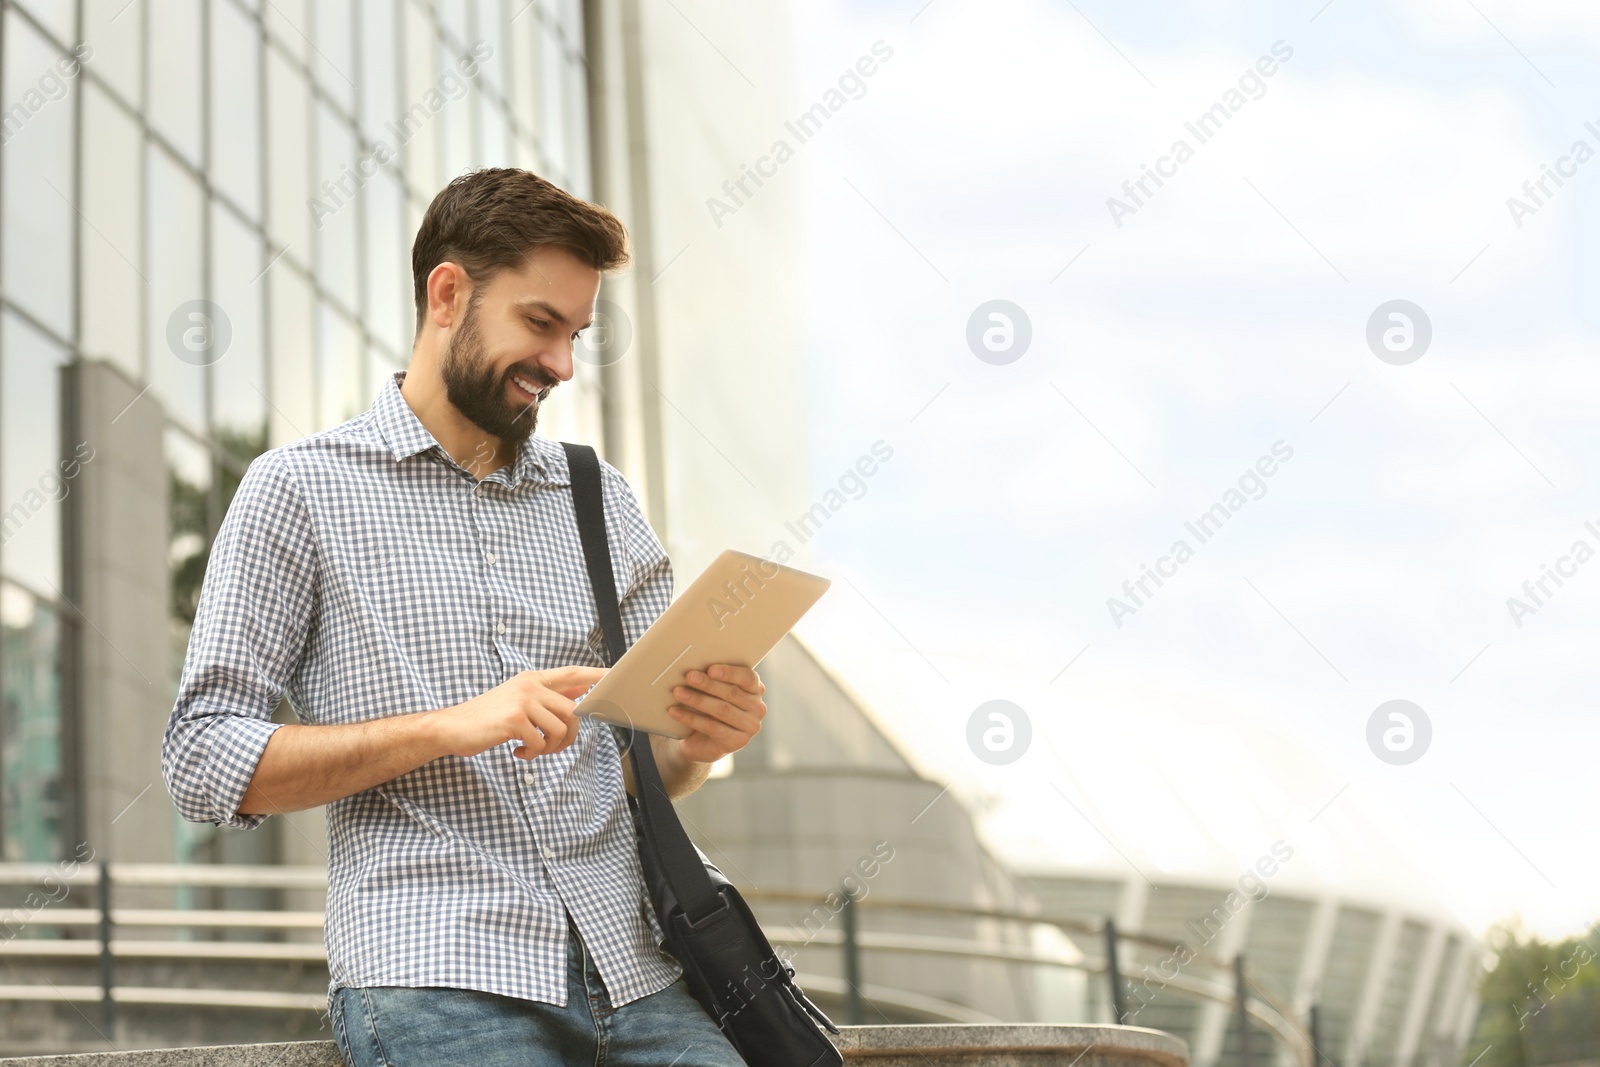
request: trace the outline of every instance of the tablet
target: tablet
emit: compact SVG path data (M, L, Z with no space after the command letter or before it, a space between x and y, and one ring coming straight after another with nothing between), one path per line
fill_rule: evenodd
M603 678L576 701L576 714L675 738L687 737L692 729L669 714L668 707L681 703L672 693L674 686L687 685L686 673L722 663L754 668L816 602L831 584L827 579L731 549L723 551L659 617Z

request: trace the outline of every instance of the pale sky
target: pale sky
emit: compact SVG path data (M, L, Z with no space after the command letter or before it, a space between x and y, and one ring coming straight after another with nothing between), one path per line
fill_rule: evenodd
M1308 4L1041 2L823 3L799 11L798 115L881 40L893 53L782 172L804 188L814 481L818 497L880 438L894 454L823 530L814 565L841 581L800 629L932 774L955 781L999 855L1014 863L1232 877L1277 838L1296 846L1285 879L1442 905L1475 932L1516 911L1540 933L1563 936L1599 918L1590 887L1600 881L1593 801L1600 562L1580 566L1518 627L1505 603L1581 540L1600 550L1595 411L1595 160L1580 164L1517 226L1506 201L1583 141L1600 150L1600 12L1571 1L1531 9L1499 0ZM1031 747L1007 767L980 761L965 740L973 709L996 698L1020 705L1033 726ZM1427 752L1406 766L1382 762L1367 745L1368 718L1395 698L1419 704L1433 727ZM1429 349L1408 365L1381 361L1366 344L1368 317L1392 299L1419 305L1433 327ZM995 298L1020 306L1032 326L1028 351L1003 366L978 359L966 341L969 315ZM1204 545L1185 530L1279 442L1293 453ZM1196 551L1119 627L1106 604L1182 537ZM1106 203L1183 138L1193 151L1119 228ZM1281 59L1203 145L1186 129L1279 43Z

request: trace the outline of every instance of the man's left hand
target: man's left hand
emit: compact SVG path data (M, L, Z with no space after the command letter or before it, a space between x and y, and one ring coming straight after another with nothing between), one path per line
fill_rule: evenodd
M754 669L717 663L708 667L709 675L699 671L688 671L685 685L674 687L673 694L681 703L670 708L670 714L694 732L679 741L681 757L690 762L710 763L746 746L759 730L767 709L762 697L766 688Z

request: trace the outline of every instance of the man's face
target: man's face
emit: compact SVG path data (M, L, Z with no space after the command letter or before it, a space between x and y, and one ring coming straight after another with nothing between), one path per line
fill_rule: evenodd
M591 323L601 275L564 249L544 245L531 252L521 269L505 268L478 284L440 365L448 401L481 430L516 448L534 432L540 403L554 386L573 377L573 344L579 332Z

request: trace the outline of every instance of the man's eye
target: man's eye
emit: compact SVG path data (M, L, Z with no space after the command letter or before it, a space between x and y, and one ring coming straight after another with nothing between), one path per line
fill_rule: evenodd
M529 318L529 323L541 330L547 328L550 324L546 321L533 318Z

